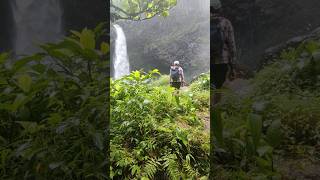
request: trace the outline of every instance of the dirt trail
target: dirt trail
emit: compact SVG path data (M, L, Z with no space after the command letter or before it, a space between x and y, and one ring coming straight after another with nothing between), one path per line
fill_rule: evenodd
M318 162L311 161L310 159L304 158L306 159L301 158L303 159L296 158L298 159L284 159L276 162L276 166L279 171L282 175L282 179L287 180L319 180L320 178L320 163Z

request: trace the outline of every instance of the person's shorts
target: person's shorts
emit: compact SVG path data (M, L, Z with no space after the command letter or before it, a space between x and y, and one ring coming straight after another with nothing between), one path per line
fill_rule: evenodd
M220 89L223 85L226 80L227 75L228 71L228 64L215 64L213 65L212 65L210 70L211 72L211 80L212 78L211 84L211 88L216 89Z
M171 82L171 86L177 89L180 89L181 85L181 82Z

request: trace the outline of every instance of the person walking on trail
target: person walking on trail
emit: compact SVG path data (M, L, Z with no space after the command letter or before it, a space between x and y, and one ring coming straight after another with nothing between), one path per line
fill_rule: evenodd
M212 78L212 83L211 87L213 90L217 90L221 89L227 77L231 82L235 78L235 74L234 69L236 57L236 47L233 26L229 20L222 16L222 9L220 0L211 0L210 3L210 53L211 55L210 66ZM221 93L215 92L212 97L213 101L212 100L213 105L217 104L221 98Z
M175 88L178 89L183 86L185 82L184 79L184 75L182 67L180 65L179 61L174 61L173 65L171 65L170 72L170 85Z

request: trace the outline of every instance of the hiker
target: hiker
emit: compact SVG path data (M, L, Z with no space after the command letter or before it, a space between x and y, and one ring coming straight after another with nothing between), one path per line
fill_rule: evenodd
M236 48L233 27L229 20L222 16L222 9L220 0L211 0L210 5L210 52L211 56L210 65L211 72L212 82L213 83L211 87L216 90L221 89L227 77L231 82L235 77L234 66L236 58ZM215 92L213 96L213 102L212 100L213 105L217 104L221 98L221 93Z
M179 63L179 61L173 61L175 62L171 65L170 72L170 85L175 88L178 89L183 86L185 82L184 79L184 75L183 70Z

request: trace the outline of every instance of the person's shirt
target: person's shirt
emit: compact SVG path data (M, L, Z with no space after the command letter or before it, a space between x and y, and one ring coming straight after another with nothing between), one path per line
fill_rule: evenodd
M185 81L184 80L184 75L183 68L182 67L173 65L172 67L171 65L170 72L170 76L171 77L171 73L172 69L178 68L179 73L180 75L178 83L179 82ZM170 78L170 81L172 81L172 79Z
M234 30L232 25L230 21L227 19L223 17L212 17L214 18L218 18L220 27L223 34L224 40L222 56L222 58L211 57L214 59L214 64L229 64L227 63L235 64L236 58L236 47L234 34Z

